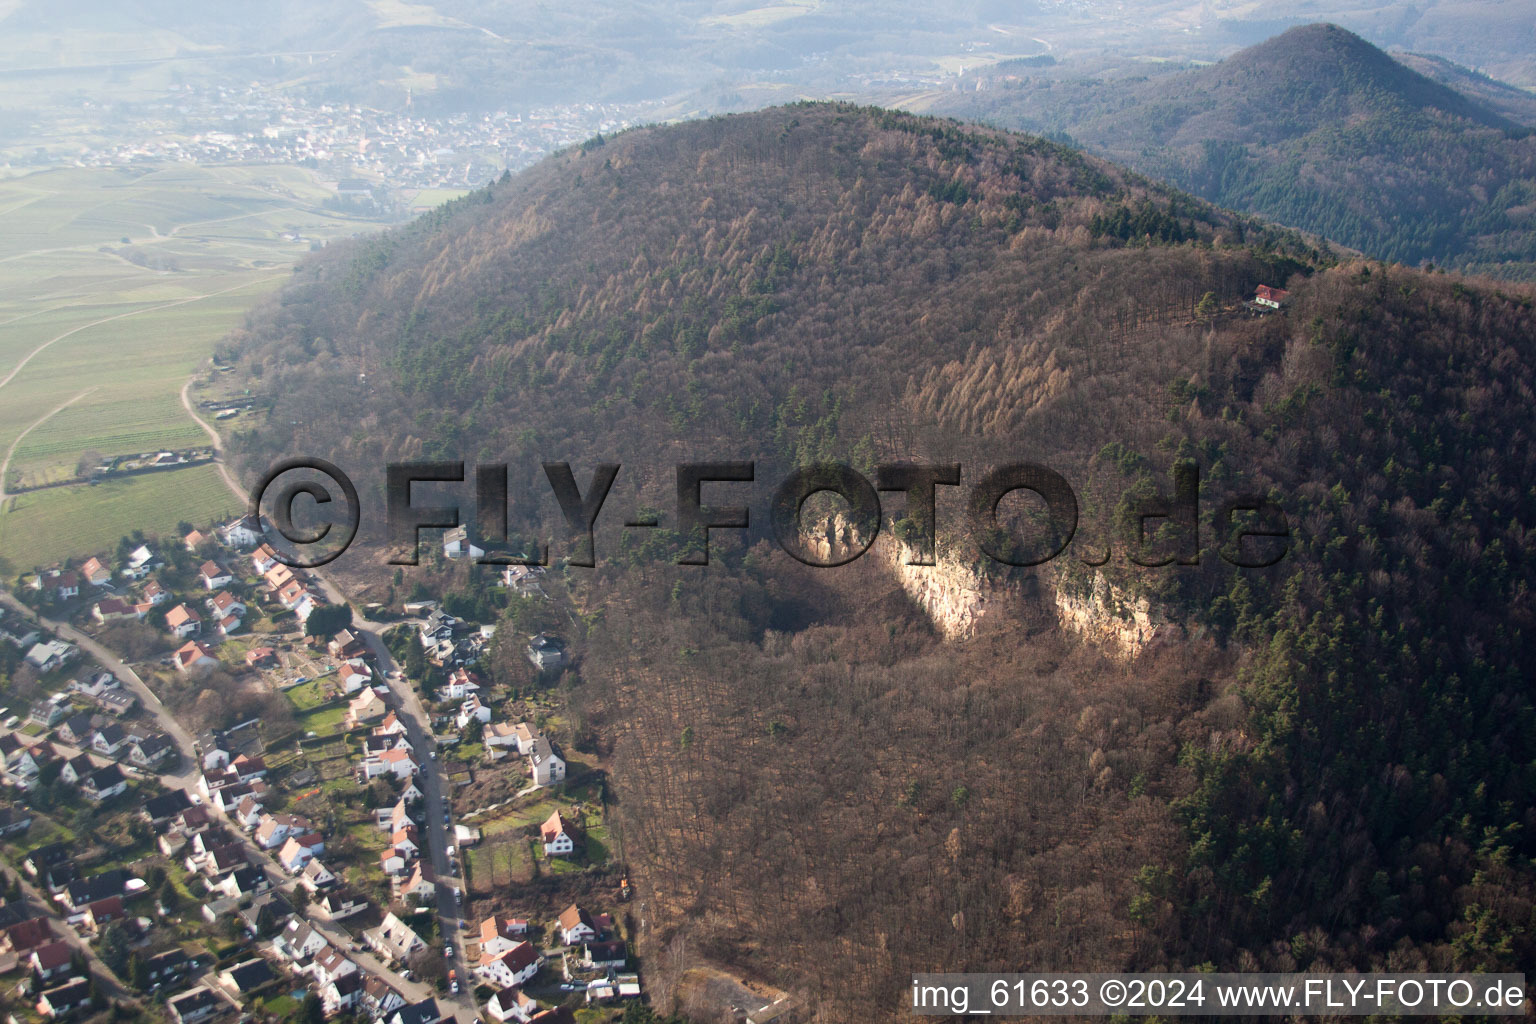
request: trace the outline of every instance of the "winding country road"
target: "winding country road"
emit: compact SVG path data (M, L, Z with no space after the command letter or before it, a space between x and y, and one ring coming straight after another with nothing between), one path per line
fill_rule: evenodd
M408 739L421 762L418 777L424 796L425 821L423 830L432 866L438 879L437 906L441 936L455 947L455 956L449 960L461 982L460 995L438 995L438 1004L461 1024L470 1024L480 1018L473 994L475 978L468 972L463 943L468 934L459 927L464 915L454 893L465 886L464 880L451 874L447 853L451 832L451 793L440 761L435 758L436 743L431 730L431 720L415 687L404 677L381 635L390 624L370 620L354 608L352 631L369 650L396 702L396 712L406 726ZM222 459L221 438L214 426L198 414L189 394L195 375L184 383L180 398L187 413L207 435L214 450L215 462L227 487L244 504L251 499ZM307 570L332 604L350 604L345 593L330 579L313 569ZM386 971L390 981L413 998L425 998L427 986L411 984Z

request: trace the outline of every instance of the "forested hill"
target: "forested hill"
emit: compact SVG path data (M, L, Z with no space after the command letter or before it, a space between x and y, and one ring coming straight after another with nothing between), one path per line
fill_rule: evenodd
M1384 258L1415 264L1426 262L1514 278L1536 277L1536 136L1528 125L1411 69L1357 36L1333 25L1310 25L1290 30L1213 66L1143 77L1077 80L1010 70L989 76L983 90L940 98L935 109L1025 130L1064 131L1084 146L1227 207L1250 211ZM1515 116L1529 105L1503 102Z
M589 624L569 741L608 756L628 861L649 909L640 947L659 994L694 957L757 974L812 997L833 1021L905 1019L910 971L1218 967L1234 969L1517 969L1531 961L1536 842L1536 726L1526 666L1536 662L1536 316L1532 290L1364 261L1346 262L1074 150L1032 137L873 109L807 104L596 139L396 231L321 252L224 347L256 391L279 397L265 426L235 436L229 448L249 476L282 455L325 454L353 473L380 526L379 470L386 461L426 458L511 462L514 533L552 535L540 460L620 461L644 483L615 502L597 571L571 570ZM1176 460L1198 462L1207 494L1266 493L1286 508L1296 536L1289 557L1270 570L1233 572L1205 504L1199 567L1139 571L1120 553L1100 571L1083 548L1035 573L990 567L953 527L940 532L945 571L990 574L1010 593L1041 595L964 643L942 639L875 557L819 575L773 554L761 510L788 468L814 460L958 459L967 478L1022 455L1058 468L1080 493L1085 533L1162 489ZM676 460L754 458L753 538L719 537L709 569L680 568L662 532L619 536L618 525L641 498L670 514ZM1180 641L1125 665L1070 630L1057 604L1107 582L1181 626ZM397 598L375 547L342 566L378 600ZM483 587L461 565L412 570L412 586ZM1260 283L1290 288L1287 311L1251 316L1241 305Z

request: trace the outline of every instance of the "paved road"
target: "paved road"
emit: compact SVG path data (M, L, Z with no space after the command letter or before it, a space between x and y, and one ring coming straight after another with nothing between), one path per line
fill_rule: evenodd
M464 887L462 877L450 874L447 850L452 834L449 792L441 764L432 756L436 746L430 731L430 719L415 688L403 677L395 678L399 667L380 636L391 624L369 620L355 610L352 631L368 649L394 697L395 710L406 726L407 734L422 768L418 781L424 797L424 831L432 866L437 875L439 933L456 948L448 966L455 969L461 984L461 995L440 997L439 1008L458 1019L459 1024L471 1024L480 1015L473 999L471 979L463 957L462 913L454 892ZM250 498L224 462L221 453L222 440L215 427L198 414L190 398L191 377L181 389L181 404L213 444L216 465L228 489L244 504ZM350 604L346 594L324 574L309 569L309 575L331 603Z
M169 712L136 672L111 651L86 634L67 623L49 619L36 613L8 592L0 591L0 603L30 619L83 649L111 672L137 696L145 710L155 718L160 727L175 742L183 757L179 772L162 776L173 789L194 787L198 775L193 736Z
M82 648L116 676L138 696L144 708L176 744L181 754L177 768L158 777L167 788L184 790L201 802L195 786L201 773L192 735L175 719L132 668L99 643L71 625L41 616L6 591L0 591L0 603ZM429 721L420 702L407 683L391 680L391 688L401 706L410 741L425 761L420 781L428 817L426 829L434 868L439 873L439 912L441 932L458 947L462 945L457 927L459 916L452 889L461 883L448 878L441 774L436 761L427 756L431 740L421 723ZM363 966L382 976L414 1002L434 995L430 986L407 980L368 953L349 952L355 940L341 925L318 918L311 906L306 916L337 946ZM256 845L242 828L210 805L210 810L230 825L231 831L244 839L248 859L265 870L278 889L291 894L299 885L268 852ZM438 1005L460 1019L460 1024L470 1024L478 1014L467 983L460 998L443 997ZM373 652L382 671L393 674L396 665L382 641L374 631L357 630ZM72 944L90 953L88 944L61 922L60 929ZM100 972L118 989L118 998L129 996L91 952ZM461 980L467 978L461 958L454 958ZM27 887L46 907L54 905Z

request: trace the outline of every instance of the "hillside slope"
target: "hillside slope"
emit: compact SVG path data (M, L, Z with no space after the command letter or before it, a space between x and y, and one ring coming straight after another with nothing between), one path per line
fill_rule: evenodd
M1415 264L1426 262L1514 278L1536 277L1536 136L1529 127L1454 89L1414 71L1353 34L1330 24L1298 27L1214 65L1144 78L1061 80L1000 72L981 91L940 98L935 109L1012 127L1065 132L1086 147L1218 203L1325 236L1373 256Z
M609 757L626 850L646 906L640 945L657 997L688 1003L681 972L706 959L808 994L832 1021L897 1019L912 971L1145 967L1491 969L1529 962L1536 825L1536 717L1522 667L1532 660L1536 462L1531 450L1536 315L1530 290L1497 290L1438 273L1347 263L1077 152L1034 138L877 110L805 105L596 139L397 231L321 253L225 347L255 388L277 397L268 423L230 446L248 475L297 451L333 457L357 479L373 531L343 569L382 601L396 596L378 557L382 463L423 458L511 462L514 534L560 537L538 462L625 463L598 537L599 569L570 571L587 626L567 741ZM952 498L940 504L939 567L898 572L889 540L847 570L808 570L773 549L764 509L788 469L821 458L871 465L909 458L962 461L967 484L996 464L1031 457L1067 475L1082 503L1082 541L1045 568L1007 570L980 555ZM720 493L752 506L752 533L716 532L709 568L675 566L677 537L619 529L631 509L649 503L671 527L674 462L753 458L757 482ZM1118 525L1186 459L1203 473L1199 566L1138 569ZM1241 491L1271 495L1295 531L1289 555L1272 568L1239 572L1221 559L1214 503ZM1130 631L1141 600L1167 639L1127 659L1100 636ZM1288 312L1247 317L1240 304L1261 282L1291 287ZM485 585L463 568L404 570L430 592ZM962 604L989 610L969 639L947 638L939 615Z

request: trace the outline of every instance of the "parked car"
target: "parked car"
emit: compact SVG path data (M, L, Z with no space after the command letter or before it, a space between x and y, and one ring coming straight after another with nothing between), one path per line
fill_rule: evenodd
M460 989L456 969L450 968L448 975L451 994L458 994Z
M454 949L453 944L449 943L444 946L444 954L446 958L452 959L454 956Z

